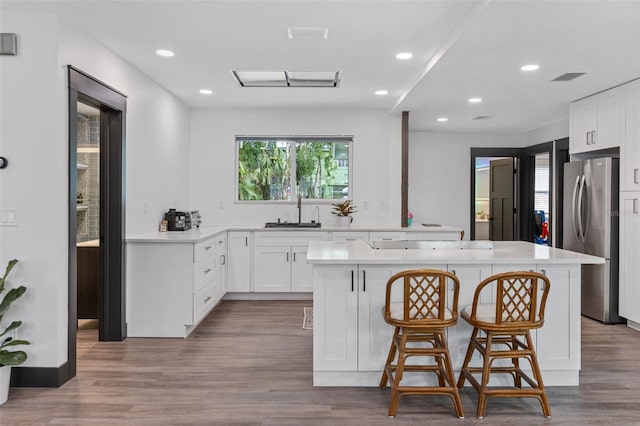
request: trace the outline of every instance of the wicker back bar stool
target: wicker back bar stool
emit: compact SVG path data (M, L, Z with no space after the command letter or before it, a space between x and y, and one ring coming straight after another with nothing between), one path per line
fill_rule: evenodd
M476 288L472 305L464 308L461 314L462 318L474 327L458 381L458 387L462 388L467 379L478 393L477 417L483 419L489 397L534 397L540 401L544 415L549 418L551 414L530 331L543 326L546 300L550 289L550 281L543 273L524 272L508 272L494 275L482 281ZM488 387L490 376L495 373L512 375L514 387ZM489 291L495 283L495 304L479 304L482 291ZM482 354L483 362L482 368L469 366L474 350ZM520 368L519 358L525 358L531 366L533 379ZM501 359L510 360L510 365L501 364L494 367L494 361ZM480 373L480 382L472 375ZM523 387L523 380L530 387Z
M390 418L395 417L400 397L406 394L429 394L449 396L453 401L457 416L463 419L464 413L455 380L445 332L446 328L456 324L458 315L457 310L459 287L459 280L455 275L446 271L426 269L403 271L391 277L387 283L385 305L383 311L385 321L395 327L388 356L379 387L384 390L389 382L392 394L388 414ZM401 383L405 372L428 372L436 374L438 386L408 386ZM406 364L409 357L434 357L434 364ZM402 293L402 302L392 302L393 289Z

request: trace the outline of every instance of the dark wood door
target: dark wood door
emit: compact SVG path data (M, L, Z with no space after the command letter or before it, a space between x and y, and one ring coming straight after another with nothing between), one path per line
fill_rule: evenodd
M514 237L514 175L514 159L513 157L490 161L490 215L489 238L493 241L511 241Z

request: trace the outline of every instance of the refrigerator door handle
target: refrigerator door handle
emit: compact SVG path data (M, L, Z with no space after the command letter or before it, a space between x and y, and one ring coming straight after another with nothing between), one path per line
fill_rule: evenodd
M582 177L580 191L578 199L579 212L578 219L581 238L582 243L586 242L587 227L589 219L589 208L588 204L589 202L586 190L586 177L584 174ZM584 211L587 217L583 217L583 213Z
M580 232L577 226L576 204L577 202L577 192L579 187L580 181L580 176L576 176L576 181L574 185L572 200L572 218L573 226L577 241L580 241Z

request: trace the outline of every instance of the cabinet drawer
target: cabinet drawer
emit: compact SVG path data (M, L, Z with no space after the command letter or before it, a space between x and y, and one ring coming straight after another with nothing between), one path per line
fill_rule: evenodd
M194 244L194 262L197 262L209 256L213 256L213 254L216 244L216 238L211 238L204 241Z
M215 265L215 258L212 256L208 256L198 262L194 266L194 291L197 291L205 285L214 281L215 274L216 270Z
M201 289L194 293L193 300L193 322L194 324L198 322L203 318L216 302L214 295L215 289L212 283L205 286Z

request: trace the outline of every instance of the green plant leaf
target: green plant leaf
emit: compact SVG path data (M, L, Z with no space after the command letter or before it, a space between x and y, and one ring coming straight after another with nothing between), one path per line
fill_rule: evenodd
M22 321L14 321L0 334L0 338L1 337L5 335L11 331L19 327L22 323Z
M18 262L17 258L9 261L2 278L0 278L0 293L3 291L7 277L13 268Z
M12 346L25 345L29 345L30 343L29 341L23 340L11 340L10 342L4 343L0 346L0 348L4 348Z
M11 351L2 350L0 353L0 366L10 365L12 366L19 365L23 363L27 360L27 354L23 351L15 351L11 352Z
M17 299L23 295L27 288L21 285L20 287L11 289L5 296L0 304L0 315L3 315L12 303Z

